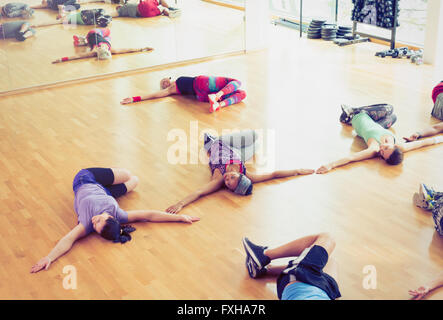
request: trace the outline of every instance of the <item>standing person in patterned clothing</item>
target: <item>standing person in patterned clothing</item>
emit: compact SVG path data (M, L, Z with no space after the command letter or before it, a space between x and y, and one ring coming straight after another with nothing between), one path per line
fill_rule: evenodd
M307 169L302 169L279 171L263 174L255 174L247 172L244 162L252 158L255 152L257 135L255 131L251 130L245 130L237 133L221 136L217 138L205 133L205 143L204 147L209 153L209 166L212 174L211 181L203 186L180 201L176 204L169 207L166 211L170 213L177 213L184 207L202 197L217 191L225 186L230 190L239 195L247 195L252 194L253 184L264 181L298 175L312 174L315 170Z
M226 77L206 76L201 75L196 77L180 77L173 81L169 78L162 79L160 83L161 90L144 96L138 96L126 98L121 101L121 104L127 104L144 100L148 100L180 94L181 95L190 95L195 97L198 101L210 103L209 111L212 112L219 110L221 108L241 102L246 96L246 92L239 89L241 82L235 79Z

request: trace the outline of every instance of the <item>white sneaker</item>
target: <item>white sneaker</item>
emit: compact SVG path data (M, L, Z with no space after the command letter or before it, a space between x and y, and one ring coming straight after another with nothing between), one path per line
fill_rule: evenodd
M169 13L169 17L172 18L179 17L181 14L181 9L177 8L169 7L168 9Z

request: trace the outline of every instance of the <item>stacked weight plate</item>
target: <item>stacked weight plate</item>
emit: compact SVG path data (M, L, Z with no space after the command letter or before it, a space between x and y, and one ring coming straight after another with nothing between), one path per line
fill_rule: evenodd
M327 20L313 19L310 24L308 30L308 36L307 34L308 39L320 39L322 36L321 32L322 28L322 27L326 21Z
M324 40L329 41L333 41L335 38L336 40L337 32L337 26L334 24L325 24L322 26L321 33L321 38Z
M344 35L352 34L352 27L348 26L339 26L338 28L336 37L339 38L343 38L346 36Z

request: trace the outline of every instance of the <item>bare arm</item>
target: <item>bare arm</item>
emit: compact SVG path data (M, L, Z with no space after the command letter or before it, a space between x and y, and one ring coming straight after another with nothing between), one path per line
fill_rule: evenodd
M130 103L139 101L148 100L165 97L168 96L178 93L176 89L175 84L169 87L150 94L142 96L139 97L139 100L135 100L133 99L135 98L131 97L126 98L121 101L121 104L130 104Z
M220 189L224 184L223 176L218 179L215 179L211 181L207 184L205 185L201 188L192 193L176 204L166 209L167 212L172 213L178 213L182 208L191 203L202 197L212 193Z
M47 270L52 262L56 260L70 250L74 242L79 239L86 235L86 230L82 224L78 224L77 226L73 228L70 232L60 239L56 245L47 256L43 258L31 268L31 273L35 273L42 270L44 268Z
M431 291L443 286L443 273L440 273L436 278L432 280L428 283L422 286L415 290L409 290L409 294L413 297L414 300L418 300L423 298Z
M87 58L94 57L98 54L94 51L90 51L92 52L82 53L74 56L62 58L56 60L52 62L53 64L68 61L82 59Z
M402 138L408 142L414 141L420 138L425 137L433 136L443 132L443 122L441 122L434 125L421 130L413 134L409 137L404 137Z
M255 174L247 172L246 175L253 183L256 183L265 181L275 179L283 178L292 176L310 174L314 173L316 171L309 169L296 169L294 170L281 170L270 173L260 174Z
M399 144L399 148L404 152L412 151L413 150L432 145L437 144L443 142L443 136L434 136L436 137L427 138L407 143L405 143Z
M193 217L185 215L178 215L164 212L155 210L133 210L128 212L128 222L136 222L140 221L145 222L181 222L192 223L201 219L197 217Z
M327 172L333 169L338 167L343 166L352 162L356 162L361 161L375 157L378 153L378 148L374 146L373 147L369 147L368 149L355 153L343 158L325 165L321 166L316 172L318 174L322 174Z
M154 49L150 47L146 47L142 48L137 48L119 49L113 49L112 47L111 52L113 54L122 54L129 53L140 52L144 52L153 51Z

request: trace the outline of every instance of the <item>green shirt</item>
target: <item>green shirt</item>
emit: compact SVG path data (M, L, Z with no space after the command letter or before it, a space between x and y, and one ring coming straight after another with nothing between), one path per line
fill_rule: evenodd
M354 129L358 135L364 139L366 144L370 138L373 138L380 143L381 137L385 135L390 135L395 139L394 134L390 131L384 128L373 120L366 112L361 112L353 117L351 122Z
M68 22L70 24L85 25L84 20L83 22L81 12L74 12L76 13L72 13L67 16Z

